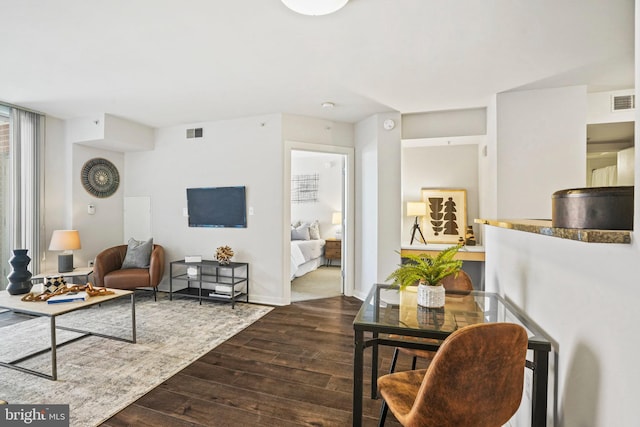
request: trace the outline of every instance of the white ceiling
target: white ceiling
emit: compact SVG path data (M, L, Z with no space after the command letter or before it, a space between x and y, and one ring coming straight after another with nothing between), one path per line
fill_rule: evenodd
M407 113L486 106L492 94L519 89L587 84L590 91L633 88L634 0L352 0L336 14L317 17L302 16L285 8L280 0L55 0L0 0L0 100L66 119L104 112L156 127L281 112L354 123L377 112L392 111ZM323 101L333 101L337 106L331 110L320 108Z

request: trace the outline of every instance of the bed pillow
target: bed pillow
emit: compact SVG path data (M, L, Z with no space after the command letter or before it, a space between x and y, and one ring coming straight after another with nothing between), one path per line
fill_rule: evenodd
M298 227L294 228L292 228L291 233L291 240L310 240L309 225L307 224L303 224Z
M127 250L121 269L142 268L148 268L150 265L150 258L153 247L153 237L146 241L138 241L132 238L129 238Z
M320 239L319 222L318 220L317 220L310 224L309 229L310 239L312 240L316 240Z

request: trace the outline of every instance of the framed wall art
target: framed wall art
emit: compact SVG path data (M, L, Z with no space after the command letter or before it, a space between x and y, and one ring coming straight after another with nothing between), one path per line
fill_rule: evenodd
M318 202L319 173L312 174L293 175L291 179L291 203L299 203Z
M422 221L422 227L427 243L458 243L460 237L465 238L465 232L467 219L466 196L466 190L462 189L438 189L422 188L422 199L426 204L427 212Z

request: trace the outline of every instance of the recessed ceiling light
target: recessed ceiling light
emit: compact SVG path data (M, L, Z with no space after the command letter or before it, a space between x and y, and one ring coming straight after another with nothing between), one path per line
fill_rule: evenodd
M322 108L329 109L331 109L335 107L335 104L332 102L324 102L321 104Z
M292 10L300 14L316 16L329 14L335 12L345 6L348 0L282 0L283 4Z

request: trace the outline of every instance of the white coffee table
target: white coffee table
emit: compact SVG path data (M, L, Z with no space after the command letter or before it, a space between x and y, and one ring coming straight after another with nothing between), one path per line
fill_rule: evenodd
M21 301L22 295L11 295L5 291L0 291L0 307L18 313L41 317L50 317L50 335L51 347L22 357L9 362L0 362L0 366L18 370L52 380L57 380L57 369L56 348L62 346L91 335L132 343L136 343L135 300L135 295L132 290L109 289L114 294L90 297L85 301L50 304L44 301L32 302ZM132 332L131 339L60 326L56 327L56 317L64 314L83 309L94 305L121 298L130 296L131 306L131 320ZM51 357L52 371L51 375L46 373L18 366L20 362L41 354L51 350ZM56 344L56 329L62 329L81 333L82 335L59 345Z

